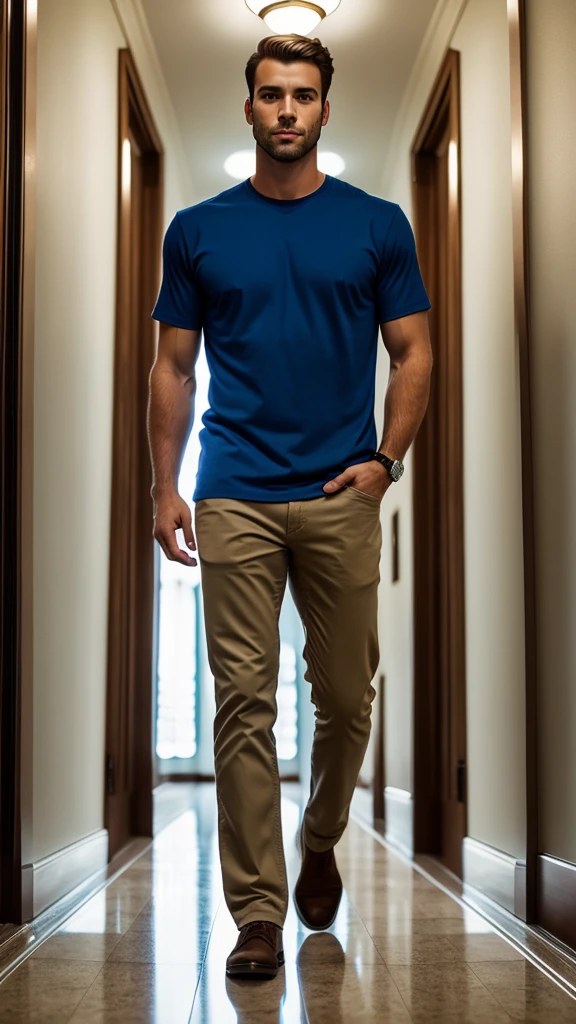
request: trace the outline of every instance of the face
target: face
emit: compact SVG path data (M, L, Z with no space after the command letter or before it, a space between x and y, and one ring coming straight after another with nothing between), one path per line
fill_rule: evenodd
M328 122L329 104L327 100L322 106L320 70L314 65L306 62L283 63L266 57L258 66L256 72L253 103L246 99L245 113L248 123L253 125L253 134L257 143L270 157L280 162L290 162L301 159L317 144L323 126Z

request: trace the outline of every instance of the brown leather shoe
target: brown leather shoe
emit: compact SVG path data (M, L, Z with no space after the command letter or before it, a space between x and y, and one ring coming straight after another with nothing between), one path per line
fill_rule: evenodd
M299 918L309 929L319 931L330 927L335 920L343 891L343 884L337 867L333 848L319 853L310 849L304 842L302 823L298 835L298 844L302 857L301 869L293 894L295 907Z
M254 921L242 927L236 944L226 961L226 974L231 975L242 975L254 977L273 977L277 974L278 968L284 964L284 957L282 937L282 928L269 921Z

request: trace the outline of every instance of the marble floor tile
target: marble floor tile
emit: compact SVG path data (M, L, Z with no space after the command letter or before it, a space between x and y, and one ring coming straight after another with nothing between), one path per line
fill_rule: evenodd
M462 960L462 955L447 938L440 936L392 936L373 934L372 937L375 945L386 964L404 965L417 964L449 963Z
M491 961L470 964L471 969L514 1020L526 1021L532 1024L576 1024L576 999L566 993L536 967L524 959L518 961L504 962Z
M134 931L130 929L120 940L111 952L108 962L122 962L168 964L196 964L202 961L205 955L209 931L197 932L191 921L189 929L172 929L169 923L166 928L160 927L149 932L141 930Z
M398 989L385 965L356 963L322 964L321 971L315 966L312 952L305 963L300 963L298 972L303 1004L310 1024L375 1024L380 1021L392 1021L396 1024L410 1024L411 1017ZM309 936L308 942L317 937Z
M455 935L449 935L449 941L459 952L463 960L467 962L486 961L514 961L519 960L524 961L522 954L509 943L498 935L493 933L477 935L466 934L461 936Z
M205 931L209 929L214 918L216 910L222 898L220 893L214 894L204 893L199 895L193 903L183 904L176 899L169 900L156 898L149 901L132 921L129 930L133 932L138 931L156 931L161 928L169 928L176 932L184 933L192 927L196 930Z
M68 1018L69 1024L187 1024L192 1008L200 967L191 965L166 965L131 963L115 963L107 962L101 969L99 974L80 1002L72 1016Z
M423 935L422 936L440 935L444 936L494 934L489 924L482 918L472 912L461 917L453 918L413 918L409 913L399 912L393 911L379 913L360 915L372 935L389 936Z
M62 1024L68 1020L104 966L99 962L68 961L59 959L34 959L30 957L0 985L0 1021L4 1024Z
M226 978L225 962L239 935L224 899L219 861L213 786L197 786L198 803L165 828L141 857L84 905L0 985L0 1021L15 1024L384 1024L572 1024L576 1024L576 1002L530 963L475 912L457 902L351 820L336 852L345 888L336 921L326 932L311 932L299 920L291 897L301 861L293 842L303 810L302 796L282 796L282 820L290 898L283 936L286 962L273 980Z
M59 931L76 934L123 934L130 928L149 901L144 899L134 900L114 897L106 890L102 890L92 898L66 921Z
M425 1024L434 1016L439 1020L461 1020L480 1021L490 1024L495 1021L509 1020L509 1016L496 998L485 986L466 963L460 962L453 963L415 964L408 966L389 965L389 971L398 988L414 1022Z
M31 956L31 959L56 959L90 961L96 961L102 963L107 960L110 955L122 938L121 933L74 933L58 931L42 943Z

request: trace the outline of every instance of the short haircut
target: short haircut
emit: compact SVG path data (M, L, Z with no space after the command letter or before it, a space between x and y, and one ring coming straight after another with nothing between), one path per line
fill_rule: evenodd
M256 70L260 62L264 59L269 58L285 63L302 62L308 62L315 65L320 71L322 87L321 92L323 105L329 90L334 69L332 56L327 48L323 46L318 38L310 39L309 37L296 34L267 36L259 41L257 49L248 60L245 71L251 104L253 101Z

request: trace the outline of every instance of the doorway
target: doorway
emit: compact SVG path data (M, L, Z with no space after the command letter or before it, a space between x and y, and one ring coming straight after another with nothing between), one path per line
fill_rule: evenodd
M112 490L109 587L108 658L105 773L105 826L108 830L110 859L133 835L152 835L154 773L153 748L153 654L155 569L151 495L152 478L146 423L149 373L154 360L156 340L155 326L150 315L159 286L163 199L163 149L130 52L126 49L119 52L118 234Z
M33 557L31 544L33 496L33 404L35 229L36 7L29 2L6 2L0 5L0 593L0 857L0 941L12 933L14 925L32 918L31 891L23 881L22 864L30 840L32 817L32 621Z
M457 876L462 877L462 841L466 834L466 768L463 453L461 301L459 53L449 49L412 145L412 180L416 238L422 273L431 301L430 328L435 362L429 407L414 445L414 586L415 614L414 637L415 692L414 707L414 850L435 855Z

